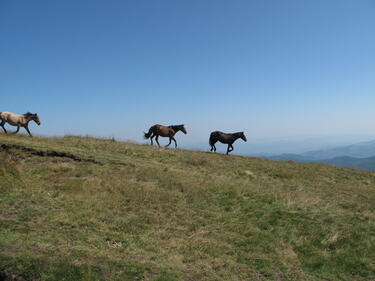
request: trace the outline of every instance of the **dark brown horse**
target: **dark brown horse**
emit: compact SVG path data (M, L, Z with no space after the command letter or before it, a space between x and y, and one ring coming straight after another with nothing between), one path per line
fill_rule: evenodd
M216 152L216 148L215 143L218 141L222 142L220 143L228 144L228 146L226 154L228 155L228 153L234 150L233 146L232 144L239 138L246 142L247 140L246 135L245 137L244 132L239 132L230 134L224 133L220 131L213 131L210 136L209 143L211 147L211 151L212 151Z
M153 145L153 138L156 137L155 139L159 147L160 145L158 141L159 136L165 137L169 137L169 143L165 146L168 147L173 139L176 149L177 147L177 143L174 137L174 136L178 131L182 131L185 135L187 132L183 125L177 125L165 126L157 124L149 128L148 133L144 133L144 137L145 139L149 139L149 137L151 141L151 145Z

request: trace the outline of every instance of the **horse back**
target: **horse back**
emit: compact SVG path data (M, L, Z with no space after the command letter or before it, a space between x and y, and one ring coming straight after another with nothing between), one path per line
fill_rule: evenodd
M222 133L224 132L219 131L215 131L211 133L210 138L210 142L220 141L222 143L226 144L231 143L233 139L232 134Z
M10 124L14 126L18 125L19 123L24 124L26 121L23 115L11 113L12 112L1 112L0 117L0 119L5 121Z
M166 126L161 125L157 124L156 126L155 124L155 128L157 132L160 136L167 137L175 134L174 130Z

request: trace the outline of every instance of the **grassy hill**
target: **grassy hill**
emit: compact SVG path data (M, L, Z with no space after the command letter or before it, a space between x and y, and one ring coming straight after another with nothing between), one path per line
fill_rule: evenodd
M0 134L0 280L15 280L19 277L29 280L146 280L158 281L187 280L375 280L375 173L334 167L328 165L287 163L254 158L160 148L113 141L74 137L56 138L33 138Z

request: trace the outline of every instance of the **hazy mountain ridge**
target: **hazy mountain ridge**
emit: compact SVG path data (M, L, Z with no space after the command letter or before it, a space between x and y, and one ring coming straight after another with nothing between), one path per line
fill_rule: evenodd
M340 167L352 168L365 169L363 170L375 171L375 156L366 158L356 158L347 156L343 156L341 157L337 157L330 159L325 160L317 161L316 162L329 164Z
M370 157L375 156L375 139L374 141L364 142L346 146L342 146L334 148L321 150L310 151L300 154L303 156L316 159L331 159L336 157L347 156L355 158L366 158Z
M302 163L324 163L342 167L364 169L366 170L375 171L375 141L369 141L356 144L329 149L310 151L305 153L297 154L284 154L267 156L263 156L263 158L280 161L292 161Z

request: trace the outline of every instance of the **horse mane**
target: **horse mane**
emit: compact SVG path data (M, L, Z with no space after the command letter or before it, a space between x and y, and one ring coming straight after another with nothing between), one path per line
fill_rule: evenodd
M243 132L234 132L236 133L232 133L232 135L239 136L245 133Z
M181 128L185 126L182 124L180 125L171 125L167 127L174 129L175 128Z
M28 113L22 114L26 117L28 117L33 115L35 115L30 112L26 112Z

